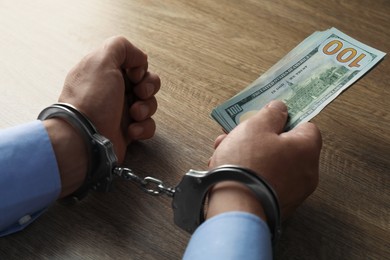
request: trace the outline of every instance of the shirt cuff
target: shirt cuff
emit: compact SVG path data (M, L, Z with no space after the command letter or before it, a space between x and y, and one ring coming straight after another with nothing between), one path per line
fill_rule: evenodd
M256 259L272 259L272 248L270 231L266 223L257 216L246 212L228 212L216 216L206 221L201 225L198 228L192 236L183 258L187 260L192 259L243 259L247 260Z
M0 237L20 230L29 224L37 217L53 202L58 198L61 188L61 182L58 168L55 156L50 139L42 122L37 120L33 122L10 128L4 130L0 130L0 165L1 169L0 174Z

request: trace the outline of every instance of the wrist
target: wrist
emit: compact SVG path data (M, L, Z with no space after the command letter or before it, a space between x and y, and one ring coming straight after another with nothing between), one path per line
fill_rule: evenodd
M70 104L62 103L57 103L46 108L38 115L38 119L43 120L54 118L60 118L70 125L66 128L73 131L65 131L62 133L69 133L65 137L55 131L51 131L53 140L63 140L59 143L56 142L58 159L65 162L58 165L61 170L61 175L64 176L64 171L67 180L72 180L69 187L63 184L65 190L61 195L66 195L78 185L79 188L61 200L63 203L70 204L74 203L85 197L90 189L101 191L107 191L110 189L112 180L112 172L116 165L117 161L112 142L98 133L96 128L89 119ZM87 172L82 175L84 180L79 186L80 174L82 172ZM61 157L62 154L66 154L70 157ZM70 179L69 174L76 179ZM63 123L61 127L66 127ZM84 149L81 147L84 143ZM72 162L76 164L72 166ZM71 168L73 172L69 171Z
M217 184L213 187L209 193L207 210L206 213L206 219L210 218L219 214L232 211L240 211L254 214L261 218L262 220L267 221L266 215L264 211L263 207L261 203L255 196L251 190L244 185L240 183L232 181L226 181Z
M70 194L79 188L86 178L87 166L87 150L83 141L80 135L70 124L63 120L58 118L53 118L42 121L49 135L56 158L61 181L61 192L59 198L62 198Z
M180 183L176 186L173 198L172 205L174 213L174 223L188 232L193 233L196 229L205 219L220 213L239 210L256 214L264 219L268 225L272 238L272 242L276 243L281 233L280 211L278 198L272 187L259 175L249 169L233 165L223 165L208 171L199 171L191 170L184 175ZM209 205L210 210L205 217L205 199L212 189ZM238 183L244 185L249 191L248 192L235 184ZM226 185L223 190L221 185ZM257 199L256 203L253 199ZM233 185L231 181L234 181Z

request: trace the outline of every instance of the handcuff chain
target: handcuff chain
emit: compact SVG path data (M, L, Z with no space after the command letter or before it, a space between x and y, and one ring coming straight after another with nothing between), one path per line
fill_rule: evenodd
M151 195L158 196L164 194L172 198L175 192L175 188L167 187L162 180L152 177L147 176L149 177L142 178L140 177L136 174L131 169L123 167L115 167L113 170L113 174L114 174L126 180L130 181L134 183L141 189L146 193Z

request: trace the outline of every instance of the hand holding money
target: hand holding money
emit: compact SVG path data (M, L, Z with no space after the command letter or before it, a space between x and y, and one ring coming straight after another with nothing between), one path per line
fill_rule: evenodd
M313 192L317 185L319 168L319 159L322 142L320 132L314 124L305 123L284 134L283 130L287 120L287 107L281 101L272 101L248 120L239 125L228 134L218 137L215 143L216 150L210 160L209 168L213 168L226 164L234 164L251 169L263 177L275 190L279 199L282 217L286 218ZM245 211L262 216L260 204L250 191L246 192L242 185L235 182L225 183L218 183L213 189L209 201L207 217L211 217L225 211Z

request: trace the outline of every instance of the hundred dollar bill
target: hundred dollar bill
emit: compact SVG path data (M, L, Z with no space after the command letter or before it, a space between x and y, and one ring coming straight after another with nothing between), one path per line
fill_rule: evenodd
M276 99L284 101L288 107L289 117L285 130L291 129L303 122L307 122L315 116L344 90L367 72L387 54L368 46L348 36L335 28L332 28L322 32L316 32L307 38L261 76L240 92L233 97L217 107L212 111L211 115L228 133L241 122L254 114L269 102Z

